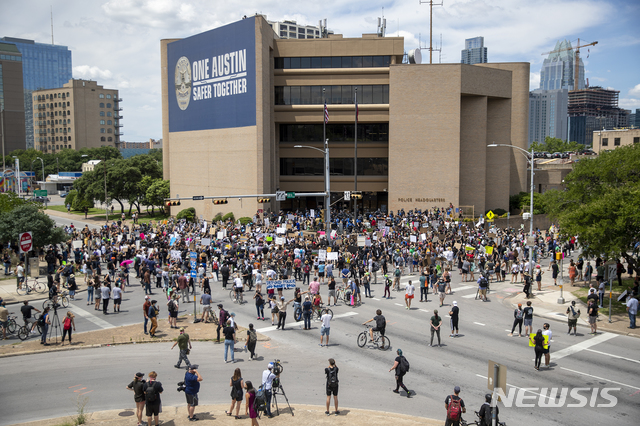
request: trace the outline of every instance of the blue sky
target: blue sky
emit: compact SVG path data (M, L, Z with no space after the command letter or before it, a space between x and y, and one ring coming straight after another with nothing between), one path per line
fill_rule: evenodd
M0 2L0 35L27 38L46 43L51 41L50 5L53 9L55 43L69 46L72 51L75 78L93 79L107 88L118 89L123 100L124 141L138 141L161 138L160 75L160 39L185 37L238 20L245 14L263 13L271 20L291 19L301 23L314 25L326 17L330 29L349 38L376 32L377 18L383 15L387 20L387 36L399 35L405 37L405 50L428 46L429 22L429 6L416 0L389 1L365 0L306 2L286 0L247 0L240 2L200 0L30 0ZM620 107L631 109L640 108L640 0L443 0L444 6L434 7L433 42L438 45L442 34L442 53L434 52L434 62L459 62L465 38L484 36L490 62L531 62L530 90L538 88L540 67L545 57L541 53L553 50L557 40L568 39L574 46L578 38L587 42L598 41L598 45L581 52L590 84L620 90ZM423 56L428 62L428 51L423 50Z

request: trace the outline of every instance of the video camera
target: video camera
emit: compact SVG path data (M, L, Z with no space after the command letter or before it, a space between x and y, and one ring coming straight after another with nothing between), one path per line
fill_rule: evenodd
M284 369L279 359L275 359L273 363L274 365L272 371L276 376L280 375L284 370Z

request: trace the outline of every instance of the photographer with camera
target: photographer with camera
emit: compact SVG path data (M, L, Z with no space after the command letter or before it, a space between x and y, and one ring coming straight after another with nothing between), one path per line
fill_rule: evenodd
M280 370L274 370L275 365L273 362L269 362L267 370L263 371L262 380L262 386L264 390L266 398L266 403L267 403L265 412L268 418L272 418L274 417L271 412L271 408L272 388L274 379L279 378Z
M188 407L188 415L189 421L195 421L200 420L194 416L195 407L198 405L198 394L200 387L200 383L203 379L197 369L198 365L190 365L187 372L185 373L184 382L184 390ZM178 391L182 390L178 387Z

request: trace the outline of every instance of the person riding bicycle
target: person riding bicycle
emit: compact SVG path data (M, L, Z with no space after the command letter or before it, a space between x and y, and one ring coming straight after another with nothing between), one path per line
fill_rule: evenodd
M30 333L35 335L36 319L32 316L31 312L34 310L40 314L41 311L34 307L30 305L28 301L23 301L23 305L20 309L23 317L24 323L26 327L30 327Z
M378 309L375 317L363 323L365 325L372 321L376 321L376 327L370 328L369 333L370 331L370 337L372 341L374 340L373 336L373 332L379 332L381 336L385 336L386 320L382 314L382 310ZM381 349L384 349L384 339L382 344Z
M492 426L492 411L491 402L492 398L491 394L485 394L485 403L483 403L479 411L478 415L480 419L478 424L481 426ZM496 404L495 410L496 416L496 423L499 424L499 419L498 415L500 410Z
M242 303L243 301L243 287L242 279L238 276L240 275L236 274L234 280L234 286L235 298L238 303Z
M49 298L54 304L57 303L58 293L58 287L55 285L53 285L49 290Z
M318 316L322 315L321 314L322 306L323 302L321 297L320 294L314 294L312 303L313 305L313 309L317 311Z

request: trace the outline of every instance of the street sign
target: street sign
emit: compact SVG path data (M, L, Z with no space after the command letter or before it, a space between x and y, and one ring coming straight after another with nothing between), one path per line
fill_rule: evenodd
M19 235L19 243L20 251L21 253L25 253L33 250L33 246L32 233L30 232L25 232L20 234Z
M285 201L286 197L286 192L284 191L276 191L276 201Z
M194 196L191 198L195 201L204 200L204 196Z
M195 252L190 252L190 275L193 279L197 278L197 253Z
M493 219L495 216L495 214L491 211L490 211L486 214L486 218L489 220L493 220Z
M34 195L36 196L40 196L44 197L48 196L48 191L46 190L34 190Z
M296 193L294 192L287 192L286 194L286 198L288 199L292 199L296 198Z
M503 395L506 391L507 384L506 380L507 372L507 367L493 361L489 360L488 363L488 389L493 391L495 389L502 389ZM496 365L498 368L497 375L494 380L495 370Z
M351 192L349 191L344 191L344 200L346 201L350 201L351 197Z

